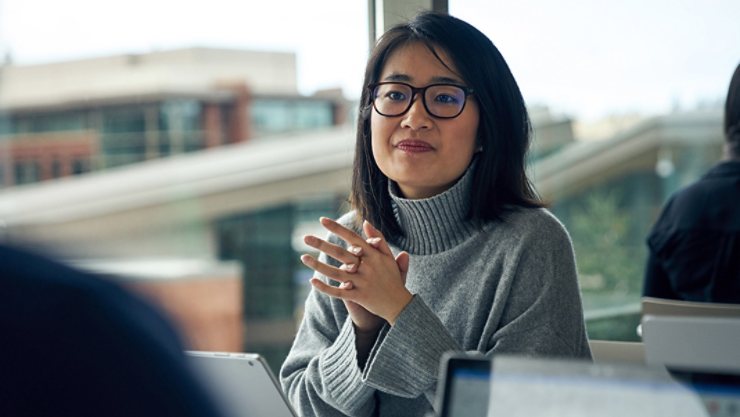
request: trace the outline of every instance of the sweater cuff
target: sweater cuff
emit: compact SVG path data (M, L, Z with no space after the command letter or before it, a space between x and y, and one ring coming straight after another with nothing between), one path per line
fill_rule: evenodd
M355 335L352 320L348 317L335 342L324 352L320 370L325 377L326 388L333 401L332 402L336 407L348 414L356 414L364 408L374 406L370 400L376 390L362 382L362 373L357 363L357 353L355 343Z
M363 374L363 379L367 385L384 392L406 398L415 398L435 385L438 378L440 360L445 352L461 350L459 343L452 337L439 319L426 305L419 295L415 295L412 301L397 318L394 325L390 327L372 350Z

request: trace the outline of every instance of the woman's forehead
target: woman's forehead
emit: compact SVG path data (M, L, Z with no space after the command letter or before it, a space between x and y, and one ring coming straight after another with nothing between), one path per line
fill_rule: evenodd
M425 82L462 82L461 77L456 73L457 69L444 48L432 44L437 56L422 42L411 42L399 46L386 58L381 74L380 81Z

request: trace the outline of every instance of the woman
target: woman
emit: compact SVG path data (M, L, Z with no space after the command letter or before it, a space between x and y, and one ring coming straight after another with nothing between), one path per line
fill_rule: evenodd
M738 65L731 80L725 107L724 131L725 135L725 159L707 172L700 180L672 196L649 235L647 241L649 253L643 290L643 296L690 301L740 304L740 191L740 65Z
M302 261L317 272L312 281L314 289L307 299L304 318L291 351L281 370L281 381L289 399L301 415L421 416L432 409L441 355L448 351L459 351L581 358L590 358L571 242L561 224L541 207L525 174L525 156L529 143L530 126L522 96L507 65L491 41L471 25L447 15L425 13L388 31L378 42L367 63L359 120L351 199L354 210L337 221L320 219L330 232L327 241L308 235L305 242L323 253L318 260L304 254Z

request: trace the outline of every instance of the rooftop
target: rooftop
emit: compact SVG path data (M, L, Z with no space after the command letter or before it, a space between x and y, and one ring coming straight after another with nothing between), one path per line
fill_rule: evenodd
M142 97L182 95L193 95L197 96L219 94L219 88L243 84L257 95L297 95L296 57L294 53L285 53L207 48L190 48L133 55L123 55L27 66L6 65L0 67L0 110L20 110L29 108L58 107L78 105L82 102Z

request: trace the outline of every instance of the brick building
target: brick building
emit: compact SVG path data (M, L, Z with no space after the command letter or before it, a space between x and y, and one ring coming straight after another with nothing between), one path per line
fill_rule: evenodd
M273 134L335 125L345 123L347 104L340 91L325 91L309 97L297 94L295 54L199 48L187 49L138 55L126 55L30 66L7 65L0 68L0 186L5 187L36 182L124 165L214 147L268 137Z

